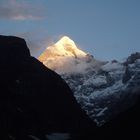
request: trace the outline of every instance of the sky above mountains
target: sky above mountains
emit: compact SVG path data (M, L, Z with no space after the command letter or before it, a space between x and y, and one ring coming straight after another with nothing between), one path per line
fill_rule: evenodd
M30 48L32 55L37 56L48 46L59 40L60 37L67 35L76 42L81 49L93 55L98 59L104 60L119 59L124 58L134 52L138 51L140 52L140 0L75 0L12 0L0 0L0 34L7 35L14 35L26 38L27 43Z

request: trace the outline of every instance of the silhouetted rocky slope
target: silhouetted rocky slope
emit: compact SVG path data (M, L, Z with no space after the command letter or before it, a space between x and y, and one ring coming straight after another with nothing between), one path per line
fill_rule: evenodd
M77 103L70 89L64 81L59 75L47 68L35 58L31 57L25 41L20 38L8 36L0 36L0 88L1 86L0 93L0 139L3 140L9 139L10 140L24 140L33 139L34 136L40 138L43 140L46 134L54 132L66 132L71 133L75 136L83 134L83 137L86 130L88 132L93 129L96 133L96 126L81 109Z

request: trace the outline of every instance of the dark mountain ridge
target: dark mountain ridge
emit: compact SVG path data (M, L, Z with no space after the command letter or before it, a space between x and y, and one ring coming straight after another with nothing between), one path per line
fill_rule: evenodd
M41 138L44 139L45 135L53 132L81 134L87 130L96 129L95 125L88 117L85 113L80 107L77 103L74 97L72 92L68 86L62 78L57 74L51 70L47 68L40 62L36 59L30 56L30 53L25 41L20 38L8 36L0 36L0 83L1 87L0 98L0 133L1 137L0 139L5 140L7 139L12 140L12 139L19 140L24 140L33 139L29 136L43 137Z

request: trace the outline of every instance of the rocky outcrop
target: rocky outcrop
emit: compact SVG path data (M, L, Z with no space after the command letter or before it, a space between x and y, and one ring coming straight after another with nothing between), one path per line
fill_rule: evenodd
M88 117L83 111L77 103L74 97L72 92L68 86L60 76L51 70L47 68L35 58L31 57L25 41L20 38L8 36L0 36L0 86L1 84L0 93L0 139L5 140L7 139L12 140L25 140L32 139L36 137L40 139L45 139L45 135L49 133L56 132L70 133L73 134L73 137L80 135L85 135L84 131L85 132L93 131L96 132L96 126Z

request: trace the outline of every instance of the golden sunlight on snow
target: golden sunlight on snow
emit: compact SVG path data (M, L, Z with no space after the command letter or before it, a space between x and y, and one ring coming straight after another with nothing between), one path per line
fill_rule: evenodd
M79 72L84 72L91 67L96 66L96 62L92 56L85 52L79 49L76 45L73 40L66 36L64 36L57 42L55 44L48 47L46 49L39 57L38 59L46 66L60 74L60 73L64 73Z
M63 37L57 42L53 45L46 48L46 51L45 51L40 55L38 59L42 62L43 62L49 57L54 57L63 56L76 57L74 58L80 57L84 57L88 54L77 48L77 47L73 40L72 41L69 37L65 36Z

